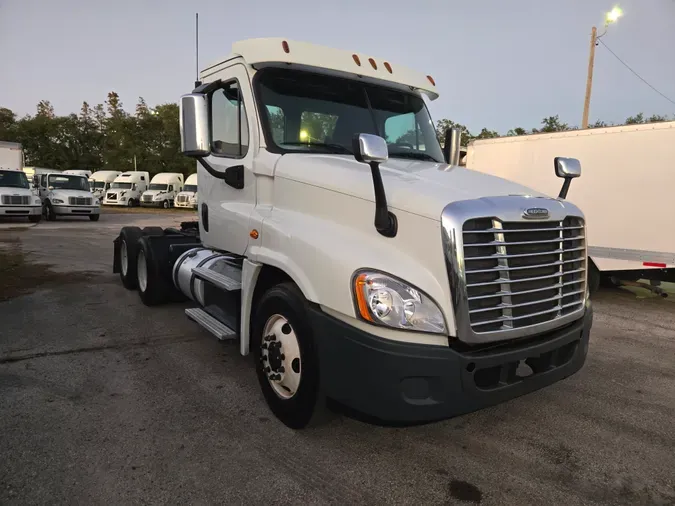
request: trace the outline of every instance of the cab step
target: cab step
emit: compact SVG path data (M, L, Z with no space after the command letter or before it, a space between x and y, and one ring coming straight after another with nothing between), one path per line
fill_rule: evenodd
M241 282L228 276L207 268L199 267L192 268L192 273L198 278L211 283L225 291L237 291L241 289Z
M237 338L237 332L221 322L200 308L189 308L184 311L186 315L190 320L194 321L213 334L220 340L232 340Z

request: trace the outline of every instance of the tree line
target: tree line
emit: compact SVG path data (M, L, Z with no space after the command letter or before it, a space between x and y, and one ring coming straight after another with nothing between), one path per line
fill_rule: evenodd
M79 113L58 117L49 101L43 100L38 103L36 113L19 118L11 109L0 107L0 140L21 143L24 149L26 165L64 170L71 169L99 170L104 169L124 171L136 168L155 174L159 172L181 172L186 175L195 171L195 161L180 154L179 108L177 103L167 103L150 108L142 97L138 100L133 114L126 112L118 94L110 91L104 103L93 106L84 101ZM498 132L484 127L475 135L465 126L447 119L437 120L436 129L439 140L443 141L445 130L450 127L460 128L462 145L466 146L471 140L500 137ZM572 130L579 128L563 122L555 115L543 119L539 128L526 129L518 127L509 130L505 135L509 136ZM658 115L647 117L642 113L626 118L624 124L634 124L669 121L669 117ZM307 117L312 136L320 136L317 132L334 127L334 122L327 126L321 118ZM598 128L615 125L597 121L590 128Z

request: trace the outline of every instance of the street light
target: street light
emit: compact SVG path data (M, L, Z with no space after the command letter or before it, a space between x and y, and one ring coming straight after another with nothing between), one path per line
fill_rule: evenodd
M618 19L623 16L623 12L621 8L616 5L612 10L606 13L605 20L604 30L602 34L598 35L596 26L592 27L589 60L585 99L584 106L582 124L582 129L588 129L588 122L590 103L592 84L594 63L595 49L598 43L598 39L605 35L610 24L616 23Z

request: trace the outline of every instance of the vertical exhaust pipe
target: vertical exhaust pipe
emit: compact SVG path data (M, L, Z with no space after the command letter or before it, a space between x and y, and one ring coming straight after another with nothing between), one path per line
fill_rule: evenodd
M446 162L451 166L455 166L459 165L460 159L461 130L457 128L453 127L447 129L445 133L444 146L444 154Z

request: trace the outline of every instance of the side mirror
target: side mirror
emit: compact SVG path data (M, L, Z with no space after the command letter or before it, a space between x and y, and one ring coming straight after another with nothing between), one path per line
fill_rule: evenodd
M53 191L54 189L54 187L53 186L49 186L48 189L49 191Z
M388 149L385 139L376 135L368 134L357 134L353 136L352 144L353 152L355 159L359 162L370 164L374 190L375 204L375 210L374 225L377 231L382 235L389 238L397 236L397 218L388 208L385 191L379 167L380 163L385 162L388 158Z
M565 199L567 195L572 179L575 178L580 177L581 173L581 165L578 159L561 157L554 157L554 167L556 176L564 179L564 182L558 198Z
M180 122L181 150L182 154L192 157L207 157L210 153L210 142L208 108L208 100L207 95L200 93L193 93L181 96L180 109Z
M365 163L381 163L388 160L388 150L386 142L383 138L376 135L368 134L356 134L353 139L353 152L357 161Z

